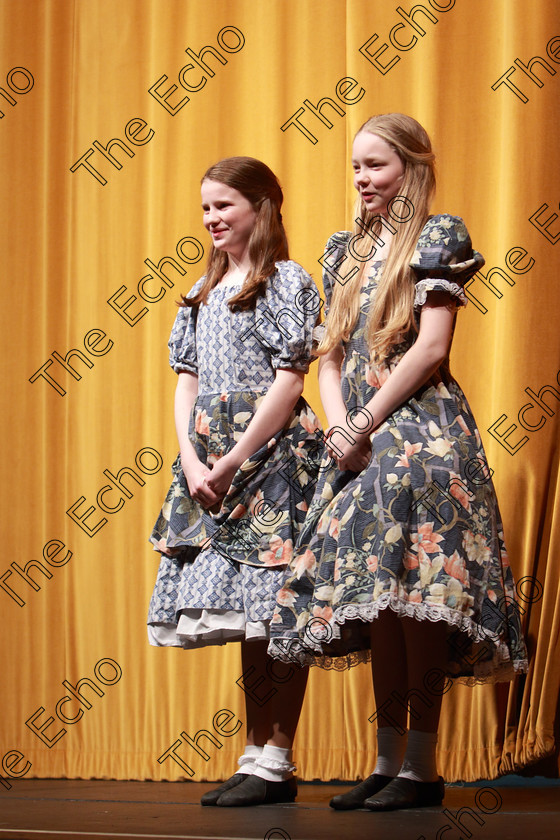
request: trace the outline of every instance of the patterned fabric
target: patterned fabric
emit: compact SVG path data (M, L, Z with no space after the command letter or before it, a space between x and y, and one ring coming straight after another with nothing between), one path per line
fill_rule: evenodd
M210 550L202 552L190 548L178 557L162 556L155 587L151 599L148 623L154 626L163 625L173 631L168 633L173 645L192 647L226 642L231 638L245 637L248 624L253 626L252 637L269 637L266 628L274 612L277 592L282 583L284 567L259 568L245 564L228 563L222 555ZM195 639L199 645L192 644Z
M150 539L162 557L148 617L149 624L176 623L182 610L241 610L258 621L271 618L280 575L272 573L288 565L313 492L323 449L319 421L302 397L282 430L239 468L218 513L210 514L191 498L178 456L172 467L173 480ZM190 439L201 462L211 466L239 440L275 378L275 370L282 367L306 371L310 363L312 332L319 306L319 295L311 279L296 262L280 262L253 311L232 312L227 301L240 290L241 284L219 285L209 294L207 304L196 308L180 307L170 338L170 362L175 372L187 371L198 374L198 393L190 418ZM200 287L204 277L194 287L191 297Z
M527 668L526 653L515 605L514 582L504 546L501 519L480 436L466 398L444 363L438 372L371 434L372 458L363 473L340 472L325 452L316 489L294 557L278 596L278 607L272 622L269 652L280 659L340 669L371 658L368 624L385 608L421 620L444 620L448 623L449 675L468 681L504 680ZM421 306L430 290L446 290L459 306L464 302L463 285L485 261L473 249L462 219L446 215L432 217L425 225L411 263L418 281L416 306ZM366 337L366 318L383 271L383 261L374 263L361 295L359 321L345 348L340 384L347 409L363 407L385 381L409 346L400 345L387 363L371 366ZM350 234L342 231L330 238L326 248L337 247L328 264L332 265L343 256ZM323 275L327 304L332 297L332 280L327 270Z

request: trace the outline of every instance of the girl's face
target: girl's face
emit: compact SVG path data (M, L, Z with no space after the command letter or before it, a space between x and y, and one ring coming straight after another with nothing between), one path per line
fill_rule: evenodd
M385 140L367 131L363 131L358 133L354 141L353 148L352 164L354 172L354 186L358 191L368 211L375 214L387 215L387 206L390 200L398 194L404 178L404 166L399 156Z
M217 181L207 179L202 182L201 191L203 214L203 224L211 235L214 247L229 254L238 261L242 258L247 246L257 215L251 203L237 190Z

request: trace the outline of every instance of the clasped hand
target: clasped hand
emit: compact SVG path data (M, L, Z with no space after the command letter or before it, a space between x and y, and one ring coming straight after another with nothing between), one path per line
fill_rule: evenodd
M326 451L336 461L338 468L342 471L348 470L359 473L367 467L371 458L371 443L369 436L360 434L348 427L346 423L327 429Z
M216 512L219 508L222 500L228 491L234 476L239 467L224 455L211 469L199 461L183 469L191 497L205 508Z
M231 485L234 476L238 469L238 464L231 459L229 455L225 455L215 463L206 479L206 483L209 489L221 499L226 495Z

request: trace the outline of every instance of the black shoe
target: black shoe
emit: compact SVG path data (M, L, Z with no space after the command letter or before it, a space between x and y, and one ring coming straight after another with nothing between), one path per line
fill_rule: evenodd
M202 796L200 801L202 806L216 805L217 801L223 793L238 785L247 778L247 774L236 773L217 788L206 793Z
M351 790L333 797L328 805L337 810L350 810L364 807L364 802L368 797L372 796L385 787L388 783L392 781L393 777L377 774L372 774Z
M402 777L397 777L378 793L365 800L364 807L377 811L383 811L410 808L415 808L441 805L443 800L445 791L442 776L436 782L419 782Z
M297 783L294 776L285 781L271 782L255 775L249 775L234 789L221 795L217 802L217 806L224 807L246 806L286 802L293 802L297 794Z

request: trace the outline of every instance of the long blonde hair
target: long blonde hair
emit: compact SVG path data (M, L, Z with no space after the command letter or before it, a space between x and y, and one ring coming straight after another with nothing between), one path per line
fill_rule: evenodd
M392 244L368 319L367 338L372 363L382 362L390 356L394 349L416 330L413 311L414 287L412 271L409 264L421 232L428 218L430 205L435 189L435 159L427 133L415 119L399 112L370 117L356 133L367 131L380 137L396 152L404 165L404 174L398 197L389 203L389 219L385 220L369 212L361 198L357 199L352 248L357 257L348 252L344 266L346 275L358 268L353 277L343 284L335 283L324 337L318 349L318 354L324 354L340 342L349 339L359 315L359 300L368 253L371 249L371 238L363 233L365 229L378 236L382 233L383 227L389 227Z
M201 180L211 180L221 183L238 191L250 202L257 215L248 242L248 252L251 265L240 292L229 299L228 304L232 310L244 310L254 308L257 297L264 294L268 279L276 270L275 262L289 259L288 243L280 212L283 201L283 193L277 178L270 168L261 161L251 157L237 156L220 160L206 171ZM200 302L205 303L209 292L220 282L228 267L228 255L211 246L205 280L196 296L190 297L182 296L181 306L197 306Z

